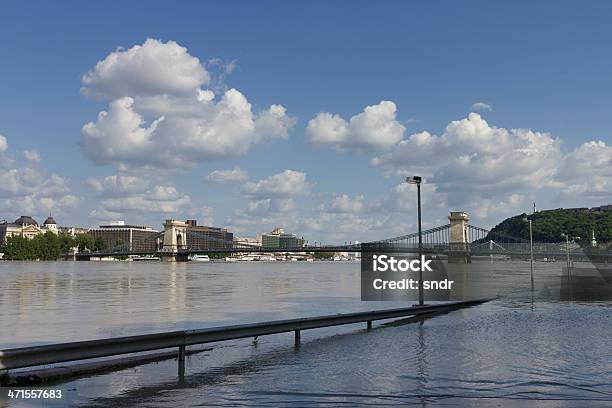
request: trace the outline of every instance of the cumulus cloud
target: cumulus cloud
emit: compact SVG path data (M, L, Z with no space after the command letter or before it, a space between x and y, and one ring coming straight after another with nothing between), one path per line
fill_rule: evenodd
M249 233L253 234L279 226L283 226L289 229L297 228L299 216L296 212L297 207L296 198L310 195L314 184L308 181L306 173L292 170L286 170L254 182L249 182L245 184L242 191L247 202L246 208L237 210L226 220L228 225L239 233Z
M435 136L426 131L414 134L400 143L393 152L374 158L371 163L387 174L403 176L417 174L427 177L429 181L437 184L441 192L508 191L525 188L529 186L546 186L551 184L561 155L559 140L546 133L535 132L527 129L507 129L490 126L479 114L471 113L467 118L451 122L441 136Z
M218 183L235 182L240 182L248 180L248 171L242 170L239 166L235 166L233 169L227 170L216 170L208 174L206 178L208 182Z
M402 182L390 188L387 194L375 201L370 209L376 212L393 213L413 213L417 210L416 189L414 185ZM446 194L440 192L436 184L425 181L421 186L421 195L422 207L428 211L447 210L448 206Z
M471 109L475 111L492 111L493 109L491 105L487 103L483 102L474 102L476 103L472 104Z
M163 43L156 40L148 40L141 46L135 46L128 50L118 50L107 57L83 77L85 95L102 97L111 99L107 110L100 112L96 120L87 123L82 127L81 146L86 156L98 164L112 163L127 166L184 167L208 160L223 159L245 154L252 146L265 140L286 138L295 122L282 105L275 104L262 111L253 111L251 104L241 92L235 89L226 90L219 96L209 89L200 88L210 80L207 72L198 59L189 55L186 49L173 42ZM131 79L140 73L142 77L138 82Z
M343 194L338 196L334 197L329 210L330 212L345 213L357 213L363 210L364 206L364 195L359 195L352 197L346 194Z
M36 162L36 163L40 162L41 159L40 154L38 151L34 150L24 150L23 153L24 157L28 160L32 162Z
M331 145L340 150L366 151L387 149L398 143L402 138L406 127L396 120L396 104L390 101L381 101L379 104L365 107L364 111L352 117L347 121L338 115L325 112L320 113L314 118L309 121L306 130L306 134L312 144L317 145Z
M288 198L273 198L275 199L268 198L268 199L249 201L247 208L246 213L250 215L264 215L270 213L285 213L290 212L296 209L296 203L294 199Z
M414 134L402 142L391 152L374 158L371 163L387 175L401 177L418 173L427 179L423 187L433 186L435 201L443 202L450 208L470 211L476 219L495 222L503 215L515 210L520 211L533 199L547 201L559 207L558 199L563 198L566 203L572 198L584 205L588 202L597 205L609 199L612 188L612 147L601 141L588 142L568 152L564 151L562 142L550 134L526 129L508 129L491 126L478 113L470 113L467 118L451 122L439 137L426 131ZM552 203L551 197L557 197L557 201ZM388 205L398 200L391 200Z
M186 205L190 203L189 195L180 195L176 191L174 194L166 199L154 198L144 195L132 196L106 199L101 202L102 207L108 211L121 214L131 213L135 212L140 213L144 212L149 213L161 213L174 214L180 211Z
M0 135L0 154L5 152L8 148L8 142L6 137L2 135Z
M207 206L202 206L200 207L195 207L191 209L188 213L192 218L197 219L199 225L206 225L211 226L215 225L214 214L214 208Z
M131 194L141 194L146 192L149 184L147 180L135 176L125 175L111 175L101 179L91 178L86 182L97 192L99 197L105 198L114 197L119 197Z
M563 197L573 197L582 196L595 200L599 200L603 203L609 202L612 193L612 147L601 141L592 141L583 144L573 151L566 155L562 161L555 177L559 185L559 195Z
M245 185L244 190L245 194L253 197L262 199L271 198L289 198L297 196L306 195L310 194L313 184L306 180L306 173L292 170L284 170L283 172L273 175L255 182L250 182Z
M4 212L13 215L21 214L44 215L50 212L58 213L74 206L79 202L79 198L72 194L68 180L39 166L40 155L33 155L22 164L12 158L8 151L8 140L1 135L0 140L0 154L7 155L3 160L3 169L0 173L0 209Z
M190 197L186 194L179 192L174 186L153 184L150 180L131 175L112 175L100 179L90 178L87 183L95 190L101 207L91 213L92 218L105 219L110 216L116 216L132 213L157 213L176 214L186 209L191 203Z
M377 229L377 224L381 222L372 218L361 217L355 214L347 213L335 213L323 212L313 217L307 217L302 221L302 225L305 230L314 233L322 233L331 239L336 240L346 238L353 240L357 237L369 236L373 230Z
M525 201L525 197L521 194L514 193L510 194L501 194L495 197L478 197L476 200L466 203L465 208L469 209L469 213L471 217L477 220L489 220L495 223L506 218L510 215L523 212L528 205Z
M116 98L128 95L156 95L160 94L189 95L210 80L209 74L198 58L191 56L186 49L173 41L164 42L154 39L148 39L141 45L136 45L126 50L119 48L100 61L82 77L83 86L80 90L84 95L105 98Z

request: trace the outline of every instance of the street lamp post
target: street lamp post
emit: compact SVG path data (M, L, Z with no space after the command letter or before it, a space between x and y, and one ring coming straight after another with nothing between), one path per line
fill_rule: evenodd
M421 259L422 253L422 233L421 210L421 204L420 185L422 180L423 179L419 176L406 177L406 182L410 184L416 184L417 188L417 195L418 217L418 251L419 259ZM424 304L423 274L422 268L419 268L418 276L419 284L419 306L423 306Z

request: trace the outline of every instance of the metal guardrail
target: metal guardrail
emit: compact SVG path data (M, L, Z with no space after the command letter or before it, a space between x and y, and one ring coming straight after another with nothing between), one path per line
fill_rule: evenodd
M288 332L295 332L295 341L297 345L300 341L300 332L304 330L365 322L368 328L372 328L372 321L419 315L437 312L445 312L484 303L490 299L453 302L437 305L421 306L333 315L218 327L193 330L176 331L152 334L55 344L0 350L0 370L6 370L119 355L178 347L179 376L184 370L185 346Z

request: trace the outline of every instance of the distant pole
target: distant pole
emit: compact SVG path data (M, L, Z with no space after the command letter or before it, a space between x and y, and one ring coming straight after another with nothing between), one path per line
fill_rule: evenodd
M530 264L531 284L531 289L533 292L534 288L534 283L533 264L534 257L533 254L533 242L532 225L532 221L533 220L529 219L529 224L530 244Z
M571 262L570 264L569 239L569 235L566 234L566 251L567 263L568 273L569 275L570 268Z
M562 232L561 236L566 238L566 262L568 277L570 273L570 264L571 266L570 258L569 239L569 234L563 233Z

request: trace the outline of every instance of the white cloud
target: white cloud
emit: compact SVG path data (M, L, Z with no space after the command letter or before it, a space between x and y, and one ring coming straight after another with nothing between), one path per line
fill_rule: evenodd
M235 166L233 169L227 170L216 170L208 174L206 178L207 182L220 183L233 182L237 182L246 181L248 178L248 171L242 170L239 166Z
M0 137L0 153L7 154L3 159L3 169L0 173L0 208L3 212L12 215L30 214L35 215L46 215L50 212L59 213L76 205L80 199L71 193L68 180L39 166L40 155L32 156L39 160L27 160L23 165L19 165L13 158L8 156L8 142L5 137Z
M440 136L433 135L426 131L414 134L399 144L396 149L373 159L372 164L383 171L386 175L400 177L417 174L426 177L423 187L431 186L435 188L434 201L443 202L448 208L469 211L473 216L475 221L481 223L494 223L514 210L521 211L533 200L555 207L572 202L582 206L599 205L608 201L612 190L612 147L601 141L588 142L569 152L562 151L562 142L549 134L526 129L508 129L491 126L478 114L472 112L467 118L451 122ZM402 200L390 200L387 205Z
M302 231L303 235L311 241L320 240L327 244L342 244L345 242L353 242L357 241L364 242L387 238L394 236L400 235L413 230L414 225L404 222L402 218L392 214L379 213L375 214L369 214L366 216L354 213L347 213L327 212L323 211L318 214L313 216L309 216L299 219L297 228Z
M2 135L0 135L0 154L5 152L8 148L8 142L6 137Z
M402 176L417 174L427 177L429 182L437 184L440 192L469 193L476 191L496 191L511 192L533 186L550 186L561 156L560 141L548 134L524 129L508 129L492 127L478 114L472 113L465 119L451 122L441 136L435 136L426 131L414 134L399 144L395 150L390 153L374 158L371 163L387 174Z
M245 185L244 191L247 195L262 199L269 198L288 198L296 196L305 195L309 194L313 185L306 178L306 173L292 170L284 170L283 172L273 175L255 182L250 182Z
M469 211L469 215L474 221L487 222L492 225L512 215L523 212L530 206L526 203L524 195L514 193L512 194L500 194L493 197L473 197L476 199L465 204L466 211Z
M229 75L232 74L237 67L237 62L234 60L227 62L222 61L220 58L212 58L207 61L210 66L214 66L219 67L219 68L225 75Z
M198 225L203 225L212 226L215 224L214 219L214 211L212 207L206 206L200 206L202 207L193 208L187 213L198 221Z
M225 218L225 224L227 228L234 232L234 236L249 236L254 237L258 234L270 231L275 228L280 227L284 228L286 232L291 232L295 231L301 233L296 217L288 217L288 214L279 212L275 213L269 211L264 208L260 209L239 210L230 215Z
M477 102L473 104L472 103L471 109L475 111L492 111L493 109L491 105L487 103L483 102Z
M111 54L83 79L88 95L93 94L111 97L108 110L100 112L97 119L84 125L82 129L81 146L86 156L98 164L112 163L126 166L185 167L208 160L223 159L243 155L254 145L268 139L287 139L290 129L295 125L295 119L289 116L283 106L275 104L263 111L255 112L246 97L236 89L228 89L217 98L212 90L199 88L209 80L198 59L189 55L185 49L172 42L165 44L152 40L148 40L141 46ZM141 71L144 79L133 84L125 79ZM152 55L158 55L163 66L153 64L151 68L146 63ZM176 60L177 67L171 69L164 65ZM127 56L133 49L135 56ZM174 69L179 71L175 78ZM149 69L157 72L149 74Z
M82 77L83 86L81 90L84 95L97 97L114 98L125 96L169 94L174 95L191 95L200 87L208 83L210 79L209 74L197 58L190 55L185 48L172 41L164 43L158 40L149 38L141 45L136 45L129 49L118 49L108 55Z
M41 158L39 152L36 150L24 150L23 153L24 157L28 160L32 162L36 162L36 163L40 162Z
M273 138L279 138L284 139L288 138L289 132L294 125L296 121L294 118L288 116L286 110L282 105L274 104L268 110L260 112L257 116L255 123L256 134L260 137L264 138L268 137Z
M183 209L184 206L190 203L189 195L181 195L176 198L163 199L153 199L145 195L124 197L105 199L101 201L102 208L108 211L121 214L132 213L160 213L175 214Z
M364 207L364 196L360 195L353 197L348 196L350 195L343 194L338 196L334 197L330 207L329 212L346 213L356 213L361 212Z
M251 215L265 215L271 213L285 213L290 212L296 209L296 203L294 199L288 198L275 198L273 199L269 198L266 199L251 201L248 204L246 212Z
M185 210L192 203L189 196L178 191L174 186L166 185L155 185L149 180L131 175L112 175L101 179L89 178L88 183L96 192L99 199L100 207L92 212L90 216L96 219L106 219L110 215L119 216L127 214L158 213L175 214Z
M296 211L297 205L295 198L310 195L314 184L308 181L306 173L292 170L285 170L281 172L254 182L249 182L244 185L243 191L245 198L249 200L245 209L237 210L227 218L227 224L241 234L247 233L254 234L263 231L268 231L272 228L282 226L290 230L298 226L299 215Z
M236 60L228 61L224 61L219 58L212 58L207 61L207 66L211 72L211 82L208 86L212 89L222 91L228 88L225 83L226 78L234 72L238 66Z
M406 127L396 120L396 104L390 101L381 101L379 104L365 107L364 111L350 118L348 122L339 115L325 112L320 113L308 122L306 133L311 143L315 145L332 145L341 150L347 150L366 151L387 149L398 143L402 138Z
M586 197L594 200L598 200L603 204L608 203L612 196L612 146L608 146L604 141L592 141L583 144L573 151L566 155L562 161L555 177L559 185L559 195L563 197Z
M376 212L391 213L414 213L417 208L417 203L416 186L405 182L401 182L391 188L387 194L372 204L371 210ZM446 211L448 207L447 199L445 194L438 191L437 185L425 181L421 186L421 195L422 207L430 211L435 209L435 211L442 210Z
M135 176L125 175L111 175L101 179L91 178L86 182L97 192L99 197L119 197L131 194L140 194L146 192L149 184L147 180Z

